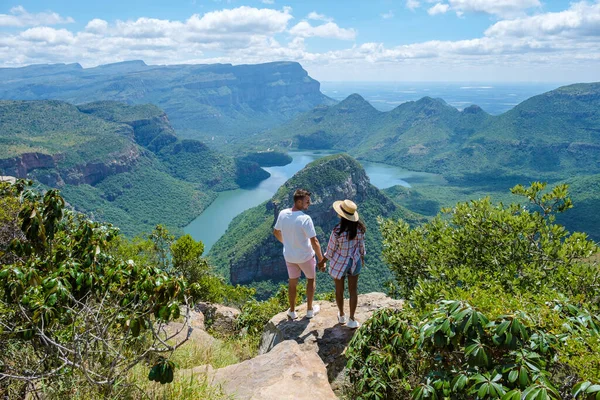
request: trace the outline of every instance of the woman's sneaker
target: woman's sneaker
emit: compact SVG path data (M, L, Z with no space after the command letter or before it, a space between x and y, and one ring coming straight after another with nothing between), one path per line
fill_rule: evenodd
M290 309L287 310L287 315L290 319L294 320L298 318L296 311L290 311Z
M346 315L340 316L339 311L338 314L338 322L341 324L345 324L347 323L347 319Z
M310 319L314 317L315 315L319 313L320 309L320 307L318 304L314 304L312 310L308 310L306 314L306 318Z
M360 327L360 323L354 319L350 318L346 324L347 327L352 329L356 329Z

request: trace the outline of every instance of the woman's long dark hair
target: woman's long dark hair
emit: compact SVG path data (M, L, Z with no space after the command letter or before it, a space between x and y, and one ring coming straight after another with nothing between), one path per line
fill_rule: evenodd
M359 228L361 232L364 233L366 232L366 227L363 222L359 220L355 222L354 221L350 221L344 218L339 218L341 219L338 230L338 236L347 231L349 240L353 240L357 235L357 231Z

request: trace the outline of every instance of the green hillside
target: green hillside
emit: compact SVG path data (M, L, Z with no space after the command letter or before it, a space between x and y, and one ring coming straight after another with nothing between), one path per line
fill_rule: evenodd
M417 101L404 103L390 112L379 112L358 95L353 95L337 105L317 108L304 114L284 125L253 139L248 145L258 149L267 148L319 148L345 151L358 158L401 166L410 169L443 174L447 179L467 185L501 177L512 177L512 181L541 179L550 180L565 179L574 174L587 174L600 173L600 82L567 86L530 98L503 115L491 116L475 105L459 111L441 100L427 97Z
M254 184L268 177L268 173L260 168L256 162L222 155L196 140L179 140L165 113L154 105L131 105L115 102L98 102L75 106L61 101L0 101L0 174L31 178L46 186L59 188L72 206L101 220L117 224L128 236L151 231L156 224L164 224L177 233L208 206L216 196L216 192Z
M67 103L56 101L33 101L29 102L0 100L0 159L13 158L25 153L60 154L65 155L58 162L61 167L70 167L79 163L95 160L104 160L112 154L130 150L132 145L133 130L124 125L82 114L76 106Z
M422 185L415 188L408 188L400 186L396 186L383 190L395 203L412 211L430 217L437 215L442 208L452 207L457 203L483 199L489 195L494 203L501 202L505 204L515 203L523 199L510 193L510 188L519 183L530 184L526 181L516 182L501 181L495 185L488 185L456 186L448 185L432 186ZM600 174L585 176L580 176L552 183L553 185L564 184L569 185L569 193L575 207L557 215L557 222L563 225L571 232L583 232L588 234L590 239L600 243L600 215L597 211L600 207Z

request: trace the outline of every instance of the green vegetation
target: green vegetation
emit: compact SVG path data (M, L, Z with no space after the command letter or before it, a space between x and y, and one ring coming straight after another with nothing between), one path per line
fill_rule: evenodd
M396 293L407 297L407 305L400 311L381 310L368 320L354 337L348 351L352 396L365 399L386 398L435 398L470 399L481 398L530 399L594 398L600 390L589 382L600 382L600 318L598 304L600 269L590 258L600 250L581 233L569 233L555 222L555 216L573 207L564 184L546 192L544 184L534 183L528 189L517 185L511 192L527 199L527 204L493 205L488 198L458 204L426 224L413 229L403 221L385 220L382 225L384 256L396 278Z
M15 185L0 184L0 197L3 203L14 204L18 198L18 212L8 216L13 220L2 228L20 227L11 235L15 238L9 243L2 241L0 270L0 343L3 350L0 360L0 389L9 393L26 389L27 385L43 379L46 386L58 387L64 376L87 381L99 395L108 396L117 391L123 386L122 376L144 359L156 354L173 352L178 346L167 346L158 338L161 326L180 316L180 304L184 301L185 281L170 275L155 266L124 259L111 253L111 246L118 233L110 226L102 225L65 210L64 199L53 189L42 196L26 188L22 180Z
M216 193L209 191L198 191L194 184L178 179L167 173L157 160L150 158L146 158L139 161L131 171L109 176L95 186L87 185L67 185L62 190L66 198L76 209L92 216L98 220L119 223L125 234L131 237L142 232L147 232L158 224L164 224L176 233L182 233L181 228L198 215L215 199Z
M151 230L156 224L163 224L178 235L182 233L181 229L203 211L217 196L216 192L254 185L269 176L256 162L224 156L195 140L178 140L163 111L152 105L130 105L106 101L74 106L60 101L2 101L0 105L0 142L8 144L0 147L6 152L1 157L24 157L23 163L8 158L0 161L0 174L21 176L25 173L48 187L60 187L67 201L74 207L98 220L118 224L126 235L131 236ZM22 155L33 151L47 154L46 158Z
M251 148L280 148L334 149L347 152L356 157L404 167L413 170L440 173L449 180L462 181L468 184L494 180L506 176L518 177L521 182L541 178L548 180L565 179L576 174L599 173L600 138L594 133L600 128L600 82L567 86L533 97L500 116L491 116L475 105L460 112L439 99L426 97L415 102L407 102L388 112L379 112L358 95L352 95L337 105L319 107L244 143Z
M507 204L517 201L518 197L508 192L508 188L518 182L517 178L506 177L502 179L497 179L486 182L457 185L450 184L433 186L429 185L421 185L409 188L397 186L382 190L396 203L412 211L430 217L437 215L441 209L452 206L458 202L481 199L491 195L495 201ZM600 175L591 175L589 176L578 176L562 181L555 181L555 185L568 184L570 195L575 207L557 215L557 221L564 225L569 231L586 232L593 241L600 241L600 219L596 211L600 206Z
M264 303L253 300L253 290L226 285L214 272L202 255L205 246L186 235L176 240L164 227L158 226L147 236L129 240L119 234L118 229L91 221L84 216L65 209L64 199L53 189L42 195L27 188L27 182L20 181L15 185L0 183L0 345L3 351L0 357L0 393L8 398L21 398L34 387L47 399L71 398L76 399L115 398L139 399L157 396L170 399L226 398L219 389L211 386L202 374L194 376L187 369L206 364L219 368L248 359L256 353L260 334L257 327L267 318L285 309L276 298ZM219 341L208 343L174 341L163 329L169 321L185 319L185 304L190 301L208 301L244 307L237 331ZM278 298L288 298L285 289ZM168 359L158 355L167 353Z
M262 167L282 166L288 164L292 162L292 157L285 153L272 151L265 151L263 152L259 152L247 154L244 158L244 160L256 163Z
M67 103L56 101L35 101L29 102L0 100L0 159L16 157L24 153L36 152L53 155L58 154L65 155L57 160L58 166L62 168L70 168L83 163L94 161L107 161L116 153L127 153L133 146L131 139L133 131L125 126L82 114L76 107Z

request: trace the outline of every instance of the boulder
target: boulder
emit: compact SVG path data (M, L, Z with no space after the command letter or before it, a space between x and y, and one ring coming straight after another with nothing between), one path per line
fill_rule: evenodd
M209 326L216 332L224 334L232 334L235 330L235 324L240 312L239 310L231 307L227 307L219 304L201 302L196 304L195 311L203 313L204 319L204 325Z
M305 319L306 309L306 303L296 308L300 319L290 321L285 312L279 313L271 319L265 327L260 345L259 354L264 354L272 351L278 347L280 343L292 340L298 343L301 350L308 352L315 353L321 358L327 369L327 377L334 391L339 389L343 381L343 373L346 363L345 351L349 342L356 331L338 323L337 316L338 311L335 302L315 302L320 304L321 310L313 319ZM382 308L402 308L403 300L394 300L382 293L359 294L355 318L361 323L370 318L375 310ZM349 302L346 298L344 308L346 315L349 315Z
M321 359L313 352L303 351L295 340L287 340L279 344L269 352L238 364L232 365L215 370L205 367L198 368L193 370L204 376L208 375L209 381L215 386L220 386L225 393L239 400L253 399L268 400L292 400L337 399L328 381L326 368Z
M207 348L213 345L218 340L209 335L205 330L204 321L204 317L202 313L190 310L190 318L188 322L192 330L189 334L189 339L206 346ZM182 322L171 322L164 327L166 336L169 337L176 333L178 334L173 339L178 343L184 340L188 334L188 328L186 328ZM182 314L184 314L186 310L182 309Z

